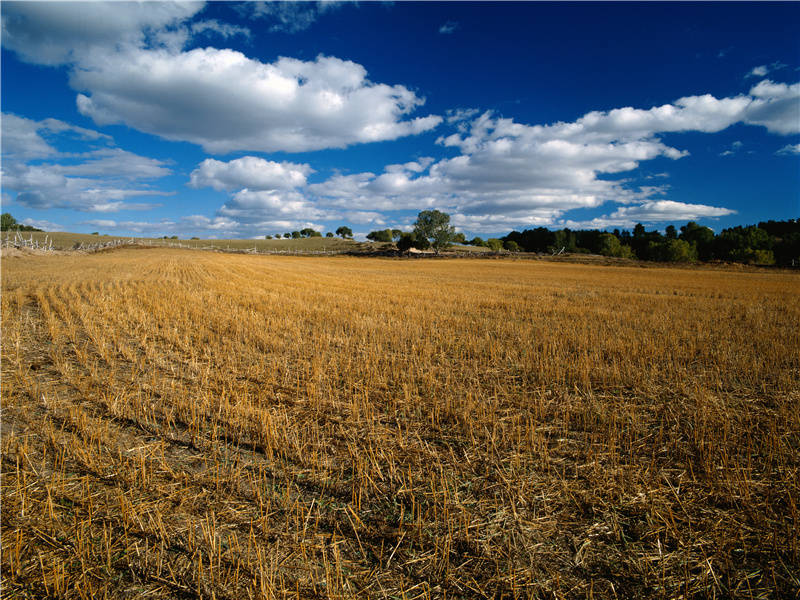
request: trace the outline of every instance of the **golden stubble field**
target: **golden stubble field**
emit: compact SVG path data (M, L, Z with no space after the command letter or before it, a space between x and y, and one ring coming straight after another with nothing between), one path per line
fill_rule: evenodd
M800 276L791 273L590 266L532 261L263 257L165 249L128 250L89 255L2 259L2 596L6 598L568 598L795 597L800 589L800 302Z

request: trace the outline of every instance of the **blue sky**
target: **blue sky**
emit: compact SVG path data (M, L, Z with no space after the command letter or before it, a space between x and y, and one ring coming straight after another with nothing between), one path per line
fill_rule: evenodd
M485 237L533 227L631 228L637 221L657 230L694 220L716 229L800 215L800 3L336 3L2 2L2 205L20 221L52 230L152 236L257 237L311 227L327 232L347 224L361 237L375 228L409 228L420 210L435 208L448 212L459 231Z

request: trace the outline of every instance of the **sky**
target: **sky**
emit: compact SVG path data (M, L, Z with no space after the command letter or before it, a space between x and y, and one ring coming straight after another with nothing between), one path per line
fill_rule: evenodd
M628 229L641 221L649 230L696 221L717 231L733 226L800 216L800 3L327 2L191 2L2 2L2 209L24 223L51 231L212 238L255 238L311 227L325 233L348 225L361 240L369 231L388 228L410 229L420 210L437 209L449 214L458 231L486 238L534 227Z

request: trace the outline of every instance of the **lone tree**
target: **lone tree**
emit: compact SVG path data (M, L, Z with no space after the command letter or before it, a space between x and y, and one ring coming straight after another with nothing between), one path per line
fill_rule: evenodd
M427 210L419 213L416 221L414 225L414 232L417 238L421 238L428 241L436 254L442 249L447 248L455 237L455 231L454 227L450 225L450 215L437 210Z
M336 235L341 237L345 239L352 238L353 234L352 230L348 227L344 226L340 226L336 231Z

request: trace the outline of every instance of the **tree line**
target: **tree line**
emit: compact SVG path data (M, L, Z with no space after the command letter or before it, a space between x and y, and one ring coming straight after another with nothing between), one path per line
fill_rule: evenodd
M800 266L800 219L760 222L756 225L740 226L724 229L718 234L711 229L692 221L678 229L672 225L667 226L663 234L657 230L647 231L640 222L631 231L615 229L611 232L596 230L572 230L568 228L553 230L542 227L511 232L502 237L484 240L478 236L466 241L464 233L457 233L449 223L450 216L435 209L420 212L411 232L389 229L371 232L366 238L381 242L395 242L401 253L413 248L424 250L431 248L437 253L454 243L486 247L494 251L541 253L582 253L660 262L698 262L719 261L766 265Z
M711 229L691 221L678 230L672 225L668 226L663 234L657 230L647 231L642 224L637 224L632 231L616 229L612 232L593 230L571 230L566 228L554 231L541 227L520 232L514 230L502 238L503 244L513 243L524 252L553 253L562 251L572 253L589 253L651 261L672 262L723 261L765 265L800 266L800 218L781 221L770 220L753 225L728 228L717 234Z

